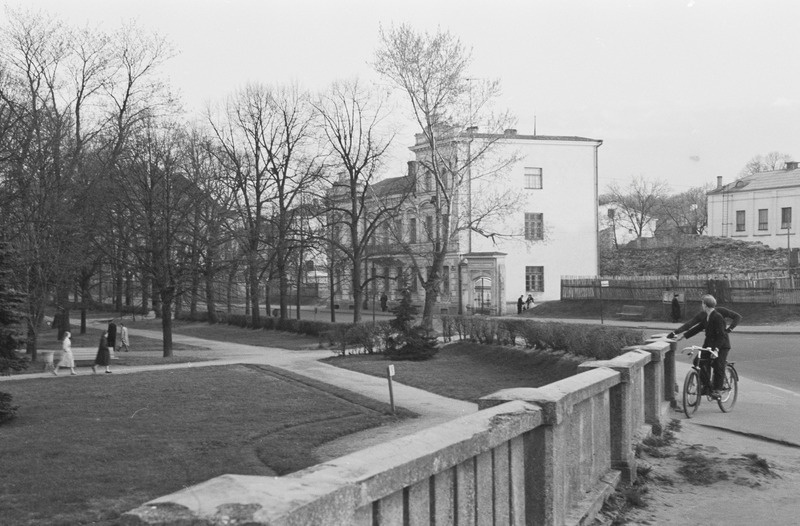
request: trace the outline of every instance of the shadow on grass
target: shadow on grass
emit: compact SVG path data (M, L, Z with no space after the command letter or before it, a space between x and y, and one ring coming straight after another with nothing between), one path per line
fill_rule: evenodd
M384 355L352 355L328 358L322 361L347 369L375 376L385 377L387 366L391 363L395 365L395 381L451 398L473 402L482 397L506 388L539 387L576 374L579 364L586 360L561 352L528 350L463 342L456 342L443 347L433 359L419 362L407 361L388 361Z
M393 417L387 405L266 366L241 366L196 368L126 375L93 375L2 383L2 390L11 393L19 409L17 418L2 426L3 439L0 445L0 507L3 511L2 523L17 525L114 524L118 515L149 500L226 473L269 476L291 472L316 464L313 449L333 439L410 416L407 411Z

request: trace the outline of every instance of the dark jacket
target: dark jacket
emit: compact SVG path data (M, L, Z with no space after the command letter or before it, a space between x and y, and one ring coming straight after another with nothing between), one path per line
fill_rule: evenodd
M735 328L741 320L741 315L727 308L717 306L708 317L705 312L701 311L689 321L678 328L675 332L679 334L685 332L684 337L688 339L694 335L704 330L706 337L703 344L704 347L712 347L720 349L730 349L730 341L726 330L725 323L726 318L732 320L728 330Z

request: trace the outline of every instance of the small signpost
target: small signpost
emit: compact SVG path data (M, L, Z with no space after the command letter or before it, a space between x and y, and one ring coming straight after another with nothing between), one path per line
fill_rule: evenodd
M391 408L392 414L395 414L395 408L394 404L393 391L392 378L395 374L395 369L393 364L390 364L387 368L387 375L389 391L390 401Z
M605 288L609 287L609 281L607 280L601 280L599 284L600 284L599 292L600 306L600 314L601 326L604 322L603 315L603 304L602 289Z

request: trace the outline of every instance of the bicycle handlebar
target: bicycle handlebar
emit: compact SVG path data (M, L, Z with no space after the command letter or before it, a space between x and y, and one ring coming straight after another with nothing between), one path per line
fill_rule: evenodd
M701 346L693 345L683 349L687 355L691 355L695 352L699 352L706 351L712 354L713 357L716 358L718 357L718 351L712 348L706 348Z

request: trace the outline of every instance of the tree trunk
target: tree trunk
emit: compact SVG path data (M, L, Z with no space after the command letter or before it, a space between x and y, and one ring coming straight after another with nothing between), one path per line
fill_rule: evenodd
M257 260L255 252L252 252L249 258L248 272L249 274L249 290L252 326L256 327L260 327L260 312L258 300L259 300L259 280L258 275Z
M174 289L168 288L161 291L159 296L161 300L162 324L163 350L163 357L170 357L173 355L172 346L172 304L174 297Z

